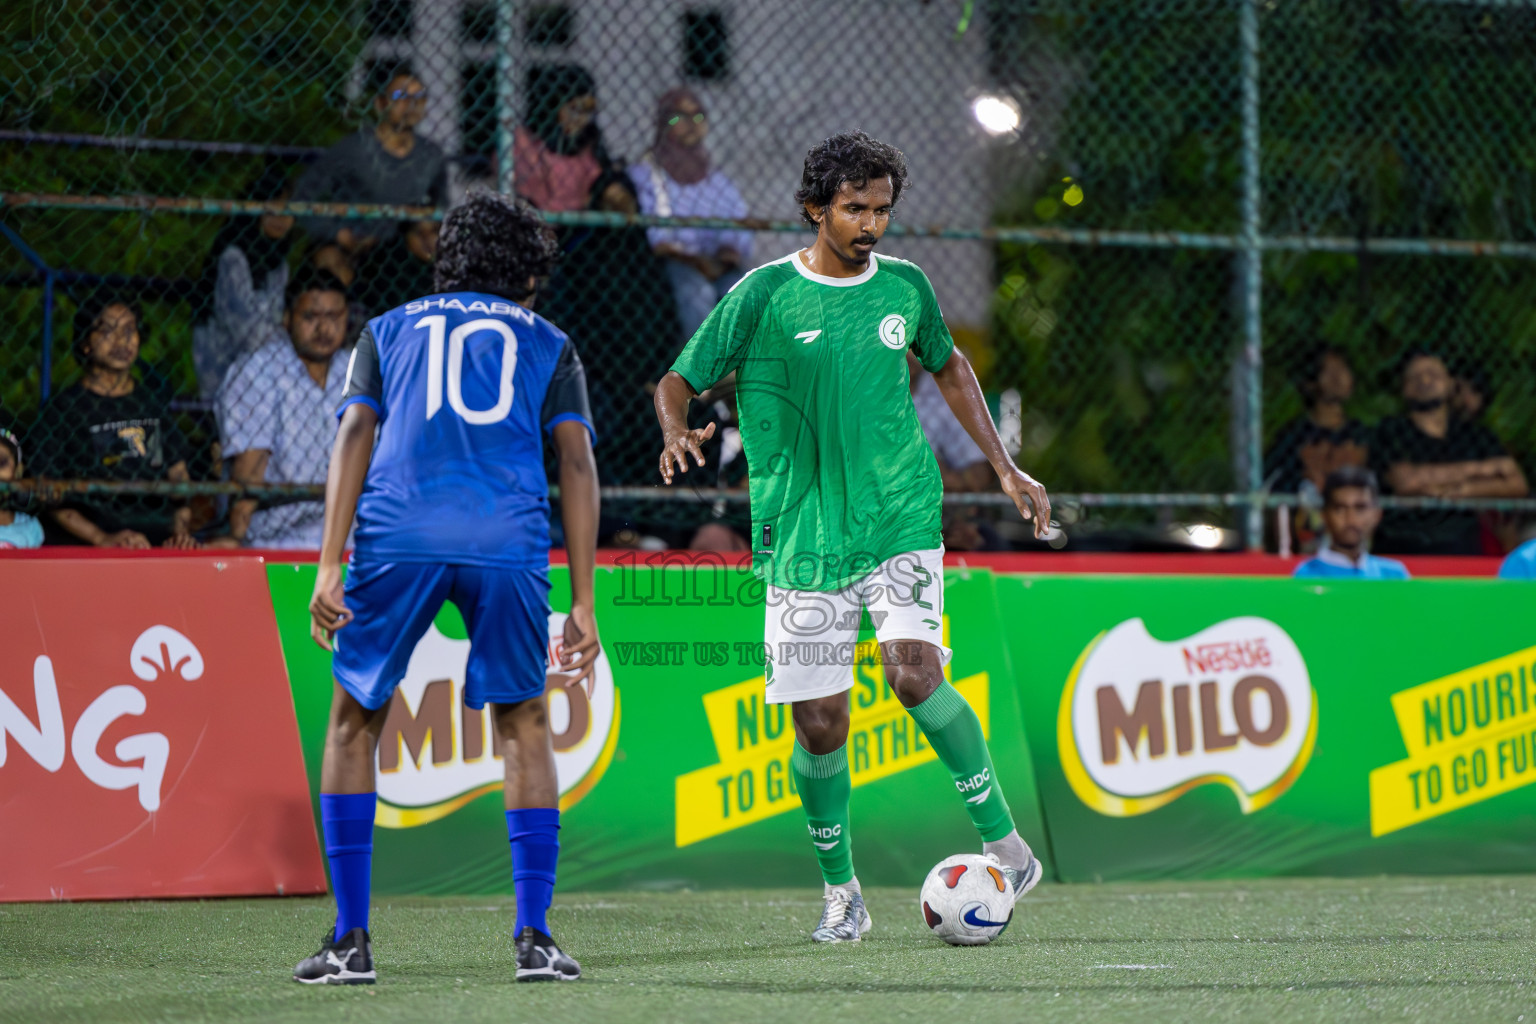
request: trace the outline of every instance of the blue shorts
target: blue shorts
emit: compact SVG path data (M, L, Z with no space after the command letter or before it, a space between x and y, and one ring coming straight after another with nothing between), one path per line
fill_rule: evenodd
M489 702L514 704L545 693L550 587L547 570L397 562L354 564L348 567L344 601L354 617L334 638L333 674L337 682L364 706L374 710L386 704L403 678L414 649L445 601L452 601L463 616L471 643L464 685L464 703L477 710Z

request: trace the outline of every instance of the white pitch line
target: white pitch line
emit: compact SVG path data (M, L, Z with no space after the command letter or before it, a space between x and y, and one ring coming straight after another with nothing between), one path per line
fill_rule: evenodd
M1105 965L1095 965L1087 969L1108 969L1141 970L1174 969L1172 965L1119 964L1109 964Z

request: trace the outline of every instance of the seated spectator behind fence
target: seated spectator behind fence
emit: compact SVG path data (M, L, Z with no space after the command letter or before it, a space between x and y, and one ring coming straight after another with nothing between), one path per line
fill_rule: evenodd
M1481 365L1470 359L1458 360L1452 370L1454 382L1451 402L1452 412L1457 418L1466 423L1480 422L1486 409L1490 390L1490 382L1487 374Z
M646 386L663 372L676 350L677 320L670 287L641 227L564 226L557 232L563 255L540 299L539 312L561 327L571 338L587 364L590 401L597 431L595 449L601 478L611 485L646 481L649 458L631 427L651 413ZM592 77L577 65L536 66L529 74L528 122L518 129L517 194L549 211L594 210L632 214L638 211L632 180L608 154L595 120L597 105Z
M1357 466L1348 466L1329 473L1323 484L1323 520L1326 532L1325 539L1315 555L1298 565L1293 575L1298 578L1409 579L1409 572L1400 562L1368 553L1372 536L1383 515L1378 502L1378 485L1374 472Z
M28 438L35 475L52 479L91 479L113 481L188 481L188 447L162 395L134 379L133 372L140 351L142 318L137 305L127 299L98 295L80 304L74 319L75 354L86 367L81 380L55 394L44 406ZM155 545L183 548L199 547L189 530L192 509L185 503L149 495L71 496L48 515L69 536L93 546L143 548Z
M1464 422L1451 411L1454 382L1440 354L1418 350L1405 357L1402 375L1402 393L1408 415L1387 418L1378 426L1372 455L1380 478L1392 495L1450 498L1523 497L1528 485L1520 467L1486 426ZM1379 535L1378 550L1396 553L1423 554L1482 554L1478 517L1474 511L1396 510L1385 517Z
M1316 349L1304 364L1296 382L1308 408L1304 414L1282 427L1265 457L1264 474L1272 491L1288 494L1298 493L1316 500L1328 475L1343 466L1368 466L1370 439L1369 430L1359 421L1348 416L1345 407L1354 391L1354 375L1342 351L1327 346Z
M35 548L43 544L43 529L36 518L23 512L15 511L17 492L8 491L0 494L0 549ZM9 429L0 426L0 482L11 483L23 476L22 447L16 434Z
M283 328L270 342L233 365L219 393L218 406L223 450L232 480L243 484L278 483L324 483L337 427L336 414L344 388L349 354L345 347L348 304L345 286L333 275L323 270L305 269L290 284ZM319 548L325 507L320 500L260 506L253 500L239 500L230 507L230 535L215 542L267 548Z
M356 272L356 280L352 287L352 295L368 312L370 317L379 315L416 298L434 294L434 261L440 226L434 219L411 222L394 238L382 243L362 256Z
M706 111L692 90L680 87L663 94L658 103L654 148L628 170L638 197L641 213L659 216L741 218L747 215L747 206L730 178L712 164L705 142L709 129ZM654 252L664 259L676 302L683 341L691 337L723 295L740 280L753 252L750 232L699 228L651 228L646 232Z
M1498 574L1499 579L1536 580L1536 538L1525 542L1511 551L1501 564Z
M536 65L528 73L527 117L514 134L515 192L544 211L569 212L596 206L606 190L612 189L621 171L609 155L596 122L597 102L593 78L583 67L569 64ZM620 210L627 203L633 213L637 207L622 188L609 195L608 207Z
M216 234L193 300L194 321L192 351L200 395L212 399L233 361L262 345L269 339L281 320L289 272L288 257L295 241L294 218L288 215L266 214L255 216L235 216ZM246 198L255 202L288 198L287 166L272 161L247 190Z
M421 82L406 70L393 75L373 103L380 122L374 127L346 137L327 150L299 179L293 194L297 200L372 204L445 206L448 198L444 151L435 143L415 132L425 114L427 93ZM355 220L329 217L303 218L302 224L316 245L335 244L351 257L397 234L396 221L383 219Z

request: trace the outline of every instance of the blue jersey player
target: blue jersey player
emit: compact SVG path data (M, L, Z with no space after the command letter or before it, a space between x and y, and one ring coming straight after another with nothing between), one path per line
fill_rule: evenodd
M324 537L312 606L312 636L333 653L335 688L324 752L320 802L337 917L319 952L297 965L294 979L311 984L368 984L376 979L368 928L376 749L388 706L417 642L447 599L460 609L471 637L463 700L477 710L489 702L505 771L504 794L517 905L516 980L576 980L581 970L551 939L545 917L555 882L559 795L545 705L548 599L549 499L543 456L548 433L559 457L562 517L568 551L572 601L561 658L565 685L576 686L590 678L599 649L592 599L598 495L584 370L568 337L531 311L537 280L549 273L558 252L530 206L505 196L481 191L447 215L434 269L437 292L369 321L352 356L327 483ZM355 547L343 587L342 554L355 515Z

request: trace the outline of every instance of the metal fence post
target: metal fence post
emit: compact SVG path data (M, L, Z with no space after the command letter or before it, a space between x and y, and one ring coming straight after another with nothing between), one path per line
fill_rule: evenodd
M1234 481L1249 493L1246 521L1246 544L1250 550L1262 549L1264 505L1259 492L1263 484L1262 438L1262 337L1261 304L1262 277L1259 88L1260 65L1258 0L1238 0L1241 53L1242 175L1240 258L1243 305L1243 336L1241 378L1235 390L1242 395L1242 429L1238 431L1244 450L1233 454L1235 465L1246 469L1246 478Z
M511 195L514 191L514 143L516 124L516 85L512 49L514 38L514 20L516 0L495 0L496 56L497 187L499 192Z

